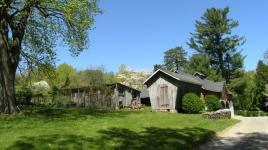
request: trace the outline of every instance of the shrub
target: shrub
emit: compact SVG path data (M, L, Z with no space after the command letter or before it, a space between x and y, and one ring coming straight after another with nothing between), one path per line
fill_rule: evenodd
M205 104L209 112L210 111L215 111L222 108L222 106L218 98L214 95L207 95L205 98Z
M199 113L203 108L203 104L197 95L193 93L188 93L183 96L182 104L182 108L184 112L189 113Z
M27 105L31 104L31 99L33 94L32 93L31 89L27 87L17 87L16 92L16 98L18 103L22 105Z

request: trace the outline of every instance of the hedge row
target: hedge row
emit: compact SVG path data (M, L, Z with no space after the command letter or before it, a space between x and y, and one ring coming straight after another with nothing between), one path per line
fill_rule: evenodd
M239 115L247 117L253 117L264 116L268 116L268 113L266 113L262 111L248 111L238 110L235 112L238 116Z

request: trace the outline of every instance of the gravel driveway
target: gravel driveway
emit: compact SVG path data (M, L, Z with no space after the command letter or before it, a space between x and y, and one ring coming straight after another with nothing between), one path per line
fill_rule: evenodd
M217 134L215 138L210 142L204 145L199 149L204 150L256 150L268 150L268 117L241 117L236 116L235 119L242 120L239 123Z

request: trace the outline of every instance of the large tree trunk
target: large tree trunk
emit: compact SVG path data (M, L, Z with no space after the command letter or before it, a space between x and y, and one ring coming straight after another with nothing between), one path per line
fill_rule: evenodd
M14 85L15 79L16 71L18 64L19 61L20 43L18 38L13 38L13 40L9 40L8 35L8 21L4 17L0 18L1 31L0 32L0 87L1 85L0 92L1 97L0 106L0 113L8 113L8 114L17 112L16 100L15 93L15 83Z
M11 50L7 49L6 49L2 46L0 41L0 69L1 67L0 74L1 92L0 113L13 113L17 112L16 100L15 93L15 83L14 85L16 71L17 65L10 58L11 57L9 51Z
M17 112L16 100L15 93L15 80L16 70L18 66L21 49L21 45L22 41L25 31L25 27L31 10L31 6L26 5L22 12L22 14L18 21L14 21L14 17L8 15L8 7L0 6L0 88L0 113L13 113ZM13 1L5 1L6 5L9 6Z

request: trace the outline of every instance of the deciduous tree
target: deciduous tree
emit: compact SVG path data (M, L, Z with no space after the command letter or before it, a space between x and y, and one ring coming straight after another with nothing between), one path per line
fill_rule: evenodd
M91 28L94 21L94 15L99 13L96 0L67 0L63 1L57 0L0 0L0 78L1 88L0 113L12 113L17 111L15 93L15 87L14 83L16 71L20 60L24 60L30 64L34 63L39 64L43 62L52 62L55 58L56 54L54 50L55 46L59 42L59 38L70 47L70 51L73 55L77 55L84 50L87 44L88 34L88 30Z

